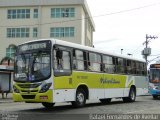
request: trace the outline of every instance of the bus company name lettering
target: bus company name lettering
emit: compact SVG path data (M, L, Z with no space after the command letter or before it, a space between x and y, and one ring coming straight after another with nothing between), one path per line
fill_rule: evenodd
M120 84L120 81L113 78L109 79L106 78L104 79L101 78L100 81L101 83L106 84Z

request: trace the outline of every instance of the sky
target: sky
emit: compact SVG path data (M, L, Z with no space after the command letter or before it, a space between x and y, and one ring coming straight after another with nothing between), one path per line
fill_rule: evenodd
M100 49L104 49L103 50L121 54L121 51L123 55L132 54L132 57L144 59L143 58L140 52L144 49L145 45L143 45L146 39L146 34L149 36L156 36L159 38L155 39L147 39L150 40L150 41L148 45L151 49L151 56L148 57L148 60L152 62L149 63L154 63L159 59L152 60L160 55L160 4L160 0L87 0L88 5L94 21L95 25L95 31L93 34L93 43L95 47L95 48ZM123 49L123 51L120 50Z

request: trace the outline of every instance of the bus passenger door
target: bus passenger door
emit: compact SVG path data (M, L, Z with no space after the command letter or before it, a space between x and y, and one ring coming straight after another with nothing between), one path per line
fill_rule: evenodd
M74 92L72 88L72 77L71 60L71 55L70 51L69 51L62 49L62 50L58 48L54 50L54 64L53 62L54 66L54 91L55 89L54 94L54 101L62 102L65 101L70 101L74 100Z

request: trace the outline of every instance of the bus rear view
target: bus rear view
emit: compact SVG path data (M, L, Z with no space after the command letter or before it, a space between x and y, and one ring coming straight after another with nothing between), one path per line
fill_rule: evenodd
M153 97L154 99L158 98L159 95L160 97L160 64L151 64L150 66L149 81L149 92Z

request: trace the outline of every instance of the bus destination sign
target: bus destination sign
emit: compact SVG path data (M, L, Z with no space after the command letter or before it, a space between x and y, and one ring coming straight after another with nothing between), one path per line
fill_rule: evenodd
M152 68L160 68L160 64L153 64L149 67Z
M31 43L20 46L19 51L26 51L31 50L42 49L46 49L47 47L47 42L42 42L44 43L33 43L29 44Z

